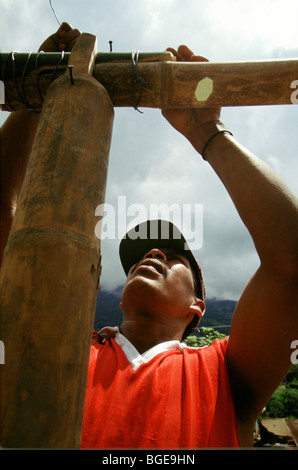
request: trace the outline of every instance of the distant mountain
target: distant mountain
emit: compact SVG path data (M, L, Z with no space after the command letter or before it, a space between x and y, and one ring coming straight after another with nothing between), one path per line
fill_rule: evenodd
M212 298L206 300L206 311L204 316L200 323L200 327L211 327L220 332L225 334L229 334L232 317L236 307L237 303L236 301Z
M122 312L119 305L121 300L122 287L110 292L103 290L98 294L95 317L94 327L97 331L105 326L120 326L122 319ZM201 327L211 327L225 334L229 334L231 321L236 305L237 301L216 299L214 298L206 300L206 312L200 324Z
M95 315L94 327L96 331L106 326L120 326L122 319L122 312L119 305L121 300L122 286L116 290L110 291L101 290L98 295L97 300Z

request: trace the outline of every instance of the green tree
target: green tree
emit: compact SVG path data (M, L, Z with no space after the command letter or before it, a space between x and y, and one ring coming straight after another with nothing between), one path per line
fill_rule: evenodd
M187 337L184 341L188 346L193 347L201 347L210 345L216 339L221 339L225 337L226 335L219 332L210 327L201 327L199 331L200 331L200 336L195 335L191 335Z
M267 404L264 411L261 416L263 417L282 418L291 418L298 419L298 364L293 364L286 377L282 384L279 386L270 399Z

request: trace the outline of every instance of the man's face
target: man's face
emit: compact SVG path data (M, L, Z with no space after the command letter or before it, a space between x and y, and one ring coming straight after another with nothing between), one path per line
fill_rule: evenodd
M166 248L162 249L152 249L147 253L129 270L126 283L123 291L121 307L126 314L143 310L151 314L174 317L186 315L189 310L189 306L194 302L196 298L193 275L189 262L183 254L171 249Z

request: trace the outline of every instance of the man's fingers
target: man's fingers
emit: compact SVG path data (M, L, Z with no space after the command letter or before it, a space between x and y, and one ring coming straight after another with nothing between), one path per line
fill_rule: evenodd
M193 52L185 45L180 45L178 48L178 52L185 62L186 61L190 61L191 57L194 56Z
M178 47L178 52L183 59L183 60L193 62L208 62L208 59L203 56L199 55L195 55L192 50L190 50L186 45L182 45Z
M78 29L74 29L69 23L63 22L60 26L58 30L48 38L46 39L40 48L40 50L44 50L46 52L52 52L61 51L70 52L75 44L81 33Z
M61 38L59 42L59 46L60 50L70 51L81 34L81 32L77 29L71 29L67 31L61 34L60 35Z
M72 29L72 27L69 23L65 22L63 22L60 26L57 32L58 36L63 36L63 34Z
M208 62L208 59L203 56L199 55L195 55L186 45L180 45L177 50L171 47L167 48L167 51L171 52L178 61L195 62Z
M62 39L65 35L67 33L72 30L72 26L69 23L63 22L55 33L49 37L57 44L58 48L60 44Z
M179 53L173 48L170 47L166 49L167 51L172 53L175 58L179 61L183 61L183 60Z
M209 62L209 60L203 56L193 55L190 59L191 62Z

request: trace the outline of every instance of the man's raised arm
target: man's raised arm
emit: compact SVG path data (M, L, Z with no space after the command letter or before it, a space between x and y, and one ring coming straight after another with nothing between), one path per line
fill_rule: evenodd
M252 436L252 428L256 419L274 391L281 382L291 365L291 343L298 338L298 200L285 184L268 165L237 142L235 138L227 132L217 132L227 129L220 117L220 109L199 109L197 110L167 110L162 113L175 128L184 134L198 152L203 155L226 187L241 218L253 239L260 261L260 267L252 278L242 294L233 317L228 348L228 361L235 398L236 410L243 436L248 433ZM183 45L175 54L179 60L205 60L194 55Z

